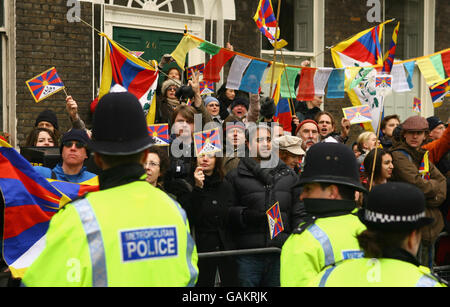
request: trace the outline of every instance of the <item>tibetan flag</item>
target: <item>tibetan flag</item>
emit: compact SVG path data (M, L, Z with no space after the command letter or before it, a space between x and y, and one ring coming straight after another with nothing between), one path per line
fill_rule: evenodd
M396 49L400 24L400 22L399 21L397 25L395 28L392 36L392 40L390 45L388 53L385 56L384 62L383 64L383 68L382 72L388 74L390 73L394 62L394 60Z
M64 89L65 87L62 81L58 75L55 66L25 82L30 91L35 101L35 102L39 102L60 91Z
M194 133L194 138L196 154L197 157L204 155L222 151L222 147L221 142L219 128L215 128L210 130L198 132L199 133Z
M253 18L257 26L264 36L266 36L269 41L276 49L280 49L284 47L288 44L285 40L279 38L280 34L280 31L277 32L277 22L276 18L274 14L273 8L270 0L260 0L257 10Z
M214 93L215 88L214 87L214 82L210 81L205 81L205 80L199 82L199 87L200 93L203 97L203 95L207 95L213 93Z
M192 66L187 69L187 77L188 79L192 79L192 77L194 74L195 73L199 73L203 75L205 67L205 64L203 63L201 64L197 64L199 65Z
M349 39L339 43L331 48L332 57L336 68L339 68L353 66L368 66L378 64L382 65L383 60L380 42L381 42L383 29L385 24L393 20L389 20L376 26L358 33Z
M202 42L196 39L189 35L185 35L171 55L172 57L176 62L179 67L184 70L185 68L185 64L187 53L193 49L199 47Z
M60 205L61 207L71 200L80 197L89 192L94 192L99 190L98 177L94 177L92 181L86 181L79 184L70 182L62 181L57 180L47 179L53 187L54 187L68 198L66 201L61 201Z
M266 211L266 214L268 219L268 223L271 240L272 240L280 233L284 230L284 227L281 215L280 209L279 202L276 202L271 208Z
M415 97L414 96L413 105L413 111L419 113L421 113L421 100L419 98Z
M264 72L268 65L268 63L256 60L252 60L252 61L248 67L246 72L243 77L239 90L250 93L257 94L259 93L260 85Z
M422 179L429 180L430 180L429 163L429 156L428 158L429 153L430 152L426 151L421 162L419 166L419 174L421 175Z
M152 138L155 143L156 146L168 146L170 145L170 141L169 128L168 124L154 124L156 125L152 125L148 126L148 130L149 134Z
M147 123L153 124L156 112L155 95L156 89L158 82L158 71L154 69L151 65L144 61L135 57L123 49L105 35L101 34L107 41L101 82L99 96L99 100L106 94L110 92L115 85L119 85L129 92L135 95L139 100L147 116ZM157 63L153 63L155 68Z
M39 255L45 246L45 236L51 218L57 211L72 199L83 195L87 192L98 191L98 186L86 185L57 181L50 182L35 171L29 162L7 143L0 139L0 187L5 202L4 219L3 250L4 258L14 277L23 277L25 271Z
M244 72L248 66L251 62L250 58L239 56L241 55L236 55L233 61L228 74L227 83L226 88L231 89L238 90L241 84Z
M445 97L449 95L450 91L450 78L449 78L439 85L435 87L430 87L430 93L434 107L440 107L443 103Z
M392 88L392 76L386 75L382 75L384 76L377 76L375 82L375 87L378 88L384 88L382 89Z
M35 171L29 162L7 143L0 139L0 185L5 203L4 216L3 253L5 262L9 265L13 276L18 277L22 277L26 269L39 254L42 250L45 244L45 234L48 228L50 219L60 209L60 201L63 195L57 190L44 178Z
M310 101L314 99L315 92L314 83L314 78L317 68L312 68L306 67L301 69L299 86L298 87L297 98L295 99L302 101Z
M372 117L370 108L367 104L362 106L358 106L346 108L343 109L344 117L350 121L350 124L354 125L352 124L368 123L372 122Z
M291 132L292 128L291 126L292 118L292 112L290 107L290 103L288 99L281 96L280 81L279 81L275 89L273 98L276 106L276 110L275 114L273 118L274 121L279 123L283 128L284 132L285 131Z
M205 80L211 81L216 83L220 81L220 72L225 64L234 56L234 52L224 48L222 48L219 53L212 57L210 61L206 64L204 71L203 78Z

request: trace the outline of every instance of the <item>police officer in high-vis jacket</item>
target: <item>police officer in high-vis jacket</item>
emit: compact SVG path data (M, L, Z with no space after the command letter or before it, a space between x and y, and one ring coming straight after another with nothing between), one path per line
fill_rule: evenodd
M198 275L196 247L190 233L186 214L180 206L162 191L148 184L143 166L152 142L148 132L144 113L138 100L134 95L125 92L107 94L99 102L93 118L93 136L89 147L95 154L95 161L103 170L99 177L100 191L91 193L68 204L52 218L46 236L45 249L28 269L23 279L23 285L29 286L194 286Z
M426 217L425 208L425 195L416 187L407 183L393 182L374 187L369 194L367 206L358 212L359 219L367 226L367 230L358 235L357 239L365 254L365 258L345 260L324 270L311 282L309 286L341 287L345 286L354 287L439 287L446 286L444 281L438 277L431 274L429 269L420 265L416 257L422 234L421 228L432 223L433 219Z
M343 144L335 143L318 143L310 148L306 156L300 180L303 189L300 199L304 201L305 209L308 215L304 222L299 225L292 233L282 247L280 277L281 286L307 286L310 281L326 267L347 258L361 258L363 254L355 237L362 232L365 228L356 215L357 205L355 198L355 191L365 192L365 188L361 185L358 168L355 156L351 149Z

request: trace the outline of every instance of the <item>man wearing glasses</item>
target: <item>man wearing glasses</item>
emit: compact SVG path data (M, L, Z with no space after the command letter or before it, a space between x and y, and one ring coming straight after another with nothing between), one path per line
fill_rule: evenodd
M46 167L38 166L34 167L43 177L62 181L66 181L74 183L87 183L88 180L92 185L91 179L96 180L97 175L87 171L87 169L83 162L89 157L89 153L87 149L87 145L89 138L85 130L77 129L72 129L63 135L60 149L62 162L60 163L52 169Z

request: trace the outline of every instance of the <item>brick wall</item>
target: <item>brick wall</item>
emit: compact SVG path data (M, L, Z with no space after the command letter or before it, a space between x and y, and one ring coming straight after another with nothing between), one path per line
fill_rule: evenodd
M253 19L257 5L257 1L247 0L235 0L236 16L236 20L232 21L225 21L224 26L225 44L228 39L231 27L230 43L233 45L235 51L259 58L261 50L261 33L258 28L257 28ZM224 75L227 76L231 63L227 63L224 68Z
M92 62L91 29L81 23L69 23L66 18L68 9L66 0L30 0L28 1L16 1L17 64L17 130L18 144L21 145L32 128L39 113L47 108L54 110L57 114L61 133L70 129L70 121L65 110L65 95L63 90L39 103L35 103L26 85L25 81L54 66L57 70L67 89L68 94L73 96L78 103L80 116L89 120L89 104L91 100L92 85L91 80ZM81 18L89 21L91 17L91 3L81 3Z

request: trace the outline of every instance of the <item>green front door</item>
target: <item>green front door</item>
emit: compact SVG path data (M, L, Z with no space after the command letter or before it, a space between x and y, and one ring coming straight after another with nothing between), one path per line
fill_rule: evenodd
M177 33L164 32L147 30L135 29L119 27L113 27L113 40L131 51L139 51L145 53L140 57L146 60L155 60L159 62L161 58L164 54L171 54L175 49L183 37L183 34ZM167 72L170 68L175 67L180 68L174 63L164 66L164 72ZM161 83L165 78L165 76L161 76L160 81Z

